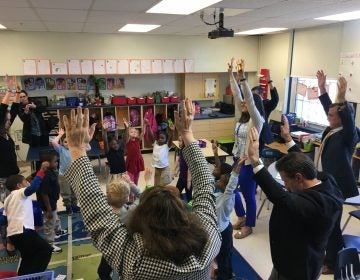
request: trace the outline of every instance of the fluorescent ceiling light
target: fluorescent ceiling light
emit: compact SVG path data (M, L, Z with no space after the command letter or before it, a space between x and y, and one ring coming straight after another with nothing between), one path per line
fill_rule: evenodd
M197 11L212 5L221 1L222 0L163 0L145 12L150 13L171 14L188 15L193 13Z
M7 29L4 25L0 24L0 29Z
M256 29L245 31L234 33L237 35L257 35L262 34L275 32L280 31L287 30L287 28L258 28L260 29Z
M117 31L121 32L148 32L161 26L159 25L141 24L127 24L123 27Z
M338 21L346 21L351 20L360 19L360 11L358 10L356 11L355 11L344 13L337 14L321 17L315 18L315 20L321 20Z

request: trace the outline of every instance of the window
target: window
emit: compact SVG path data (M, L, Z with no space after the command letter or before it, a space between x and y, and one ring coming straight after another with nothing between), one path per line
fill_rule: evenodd
M311 125L328 126L327 116L324 111L319 99L308 99L307 95L305 96L296 93L297 85L299 84L303 84L307 86L307 88L317 88L318 86L316 78L303 78L299 77L293 79L294 83L294 89L292 93L295 97L294 111L297 117ZM329 94L331 101L335 102L337 87L337 80L327 79L328 94Z

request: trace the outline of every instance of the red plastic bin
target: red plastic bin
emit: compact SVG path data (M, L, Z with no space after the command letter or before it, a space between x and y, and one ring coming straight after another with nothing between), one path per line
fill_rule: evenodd
M175 102L173 103L178 102L179 102L179 97L177 96L171 96L170 98L170 102Z
M145 98L143 97L138 97L136 100L138 104L144 104L145 102Z
M153 104L155 102L155 98L151 97L146 97L146 103L151 104Z
M168 103L169 101L169 97L162 97L161 100L162 103Z
M120 96L115 96L113 97L112 98L112 104L117 105L123 105L127 104L127 100L126 97Z
M132 97L127 97L127 104L136 104L136 98Z

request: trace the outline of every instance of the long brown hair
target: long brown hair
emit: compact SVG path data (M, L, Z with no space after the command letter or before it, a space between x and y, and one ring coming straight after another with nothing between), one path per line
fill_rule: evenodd
M248 111L244 112L241 112L241 115L239 121L241 123L247 123L250 119L250 115Z
M208 239L208 234L202 226L198 216L186 209L184 203L170 187L154 187L144 191L141 196L139 204L131 216L128 228L130 234L139 233L143 236L145 252L149 256L171 261L178 265L184 262L190 255L200 256Z

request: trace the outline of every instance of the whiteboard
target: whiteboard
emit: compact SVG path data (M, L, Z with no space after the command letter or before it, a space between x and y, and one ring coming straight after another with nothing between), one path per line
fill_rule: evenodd
M141 60L141 73L146 74L152 73L151 72L152 68L151 67L151 60Z
M162 66L162 60L160 59L155 59L151 61L151 69L152 73L163 73Z
M36 60L34 59L24 59L23 61L23 65L24 75L36 75L37 73Z
M95 59L93 63L94 67L94 74L106 74L105 65L105 59Z
M346 100L353 102L360 103L360 97L358 93L360 90L360 53L354 52L350 52L346 53L340 53L340 60L339 73L346 78L348 88L346 94Z
M68 62L68 71L69 75L80 75L81 73L81 71L80 60L76 59L69 59Z
M118 74L129 74L129 60L125 59L122 59L118 60L118 65L117 69Z
M163 72L166 73L174 73L174 60L170 59L164 59L163 62Z
M68 74L67 63L65 62L53 62L51 63L52 73L54 75L66 75Z
M93 73L93 61L91 60L82 60L80 61L81 67L81 74L84 75L92 75Z
M194 72L194 60L190 59L186 59L185 62L185 71L186 73L193 72Z
M130 74L139 74L141 70L141 64L140 60L130 60Z
M184 61L183 59L176 59L174 62L174 72L177 73L183 73L185 72L185 68Z
M40 75L50 75L51 73L51 71L50 60L46 59L39 59L37 62L37 74Z
M106 73L109 74L117 74L117 60L109 59L107 60L106 61Z

